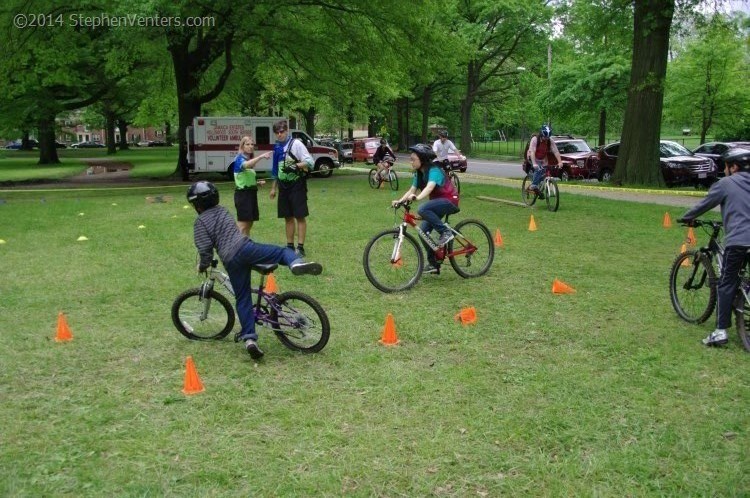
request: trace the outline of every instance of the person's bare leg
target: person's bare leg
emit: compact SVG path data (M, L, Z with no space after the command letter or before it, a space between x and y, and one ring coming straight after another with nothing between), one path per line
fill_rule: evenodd
M298 244L304 245L305 241L306 233L306 218L296 218L297 226Z
M243 235L248 236L253 223L252 221L248 222L241 221L237 221L237 224L240 231Z
M286 217L285 220L285 225L287 244L294 244L295 224L295 219L292 217Z

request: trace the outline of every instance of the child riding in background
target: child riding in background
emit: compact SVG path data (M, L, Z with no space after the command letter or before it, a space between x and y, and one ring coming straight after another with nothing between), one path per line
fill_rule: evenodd
M440 235L437 246L443 246L453 239L453 232L443 223L442 218L447 215L459 212L459 195L452 183L448 181L441 164L435 160L437 156L429 145L417 144L408 149L411 153L410 158L413 175L412 184L409 190L398 200L391 202L394 207L407 200L421 200L425 198L430 198L427 202L421 204L417 211L423 220L421 228L428 235L434 227ZM439 267L432 249L423 242L425 245L429 264L424 272L439 274Z
M195 209L198 215L194 223L194 241L199 253L198 273L206 271L211 264L215 249L228 274L236 297L236 309L241 324L240 339L244 341L246 349L253 359L260 359L264 353L258 346L251 292L250 272L253 265L264 264L281 264L289 267L294 275L312 274L317 275L323 271L320 263L308 262L298 256L293 249L277 246L257 243L242 235L234 219L224 207L219 205L219 192L211 182L202 181L193 184L187 191L187 200Z

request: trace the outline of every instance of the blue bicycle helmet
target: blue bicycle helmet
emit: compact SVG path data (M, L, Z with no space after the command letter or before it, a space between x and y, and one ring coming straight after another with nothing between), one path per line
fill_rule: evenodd
M541 126L540 131L540 136L543 138L550 138L552 131L550 126L546 124L545 124Z

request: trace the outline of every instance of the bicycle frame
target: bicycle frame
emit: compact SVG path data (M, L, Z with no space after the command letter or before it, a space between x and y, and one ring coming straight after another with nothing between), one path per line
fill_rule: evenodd
M409 226L415 228L420 237L425 243L435 254L437 260L441 261L448 257L448 258L466 254L471 254L475 252L476 248L473 244L457 231L451 227L446 222L446 226L451 230L455 237L459 237L467 245L460 249L446 253L445 248L438 246L428 234L423 231L417 222L423 219L417 215L412 214L408 206L404 205L404 213L402 222L398 225L399 231L398 242L394 245L394 249L390 262L395 263L399 258L400 251L406 231Z

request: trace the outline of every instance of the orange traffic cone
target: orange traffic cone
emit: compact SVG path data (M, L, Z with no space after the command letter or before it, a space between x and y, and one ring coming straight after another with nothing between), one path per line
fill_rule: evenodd
M691 266L691 264L689 260L691 258L684 258L680 266L687 267ZM687 247L685 243L683 243L680 250L680 254L683 254L687 252Z
M494 243L495 247L500 247L504 248L504 243L501 235L499 229L496 229L496 231L494 239Z
M477 319L476 315L476 311L473 306L461 309L459 313L455 315L454 320L460 322L465 325L475 324Z
M280 292L274 276L272 273L268 274L264 290L266 293L273 294Z
M187 395L197 394L204 391L204 387L198 375L195 365L191 356L188 356L186 362L186 368L184 380L184 385L182 392Z
M403 260L400 251L397 254L395 259L392 264L392 267L397 268L399 268L403 266Z
M537 231L537 228L533 215L531 215L530 220L528 231Z
M552 294L571 294L576 292L576 290L567 284L555 278L552 285Z
M689 227L688 230L686 241L687 241L688 245L692 246L696 245L697 241L694 232L693 227Z
M672 224L671 218L669 212L665 212L663 219L663 228L671 228Z
M397 337L396 332L394 319L391 313L388 313L386 317L385 327L384 327L381 338L379 342L384 345L396 345L400 342Z
M72 333L67 323L65 316L62 312L59 312L58 317L56 334L55 339L56 342L62 342L69 341L73 339Z

